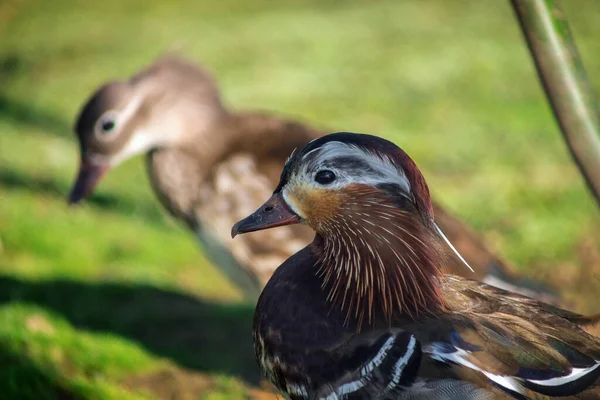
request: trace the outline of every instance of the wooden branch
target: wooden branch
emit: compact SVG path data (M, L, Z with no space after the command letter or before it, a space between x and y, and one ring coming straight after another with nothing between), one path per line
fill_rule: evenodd
M584 177L589 188L600 206L600 121L598 104L588 79L564 14L556 0L510 0L514 9L534 60L539 76L572 156Z

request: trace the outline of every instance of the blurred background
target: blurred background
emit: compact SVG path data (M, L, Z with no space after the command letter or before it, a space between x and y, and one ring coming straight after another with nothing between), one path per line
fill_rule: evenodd
M110 173L85 205L70 209L65 201L77 168L78 150L73 130L75 116L92 91L107 79L128 77L168 50L174 50L208 68L219 82L226 103L236 109L262 109L295 117L326 129L373 133L389 138L405 149L422 169L437 200L479 232L488 244L523 274L539 278L557 287L569 308L582 312L600 312L597 294L600 284L600 214L567 150L548 105L509 3L497 1L297 0L145 1L137 0L0 0L0 393L11 399L196 399L269 398L259 387L259 375L252 352L250 328L254 304L244 303L234 287L201 254L193 238L160 207L149 186L142 156L127 162ZM600 84L600 2L568 0L562 3L592 82L597 90Z

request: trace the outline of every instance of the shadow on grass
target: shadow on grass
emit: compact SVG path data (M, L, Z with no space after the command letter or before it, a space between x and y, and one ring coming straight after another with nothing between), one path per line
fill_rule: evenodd
M0 166L0 187L7 189L21 189L30 191L36 193L44 194L59 198L67 204L68 187L60 184L54 180L43 177L37 177L30 175L8 168ZM102 209L122 214L126 216L136 215L150 222L164 224L164 215L157 207L147 202L134 202L133 200L108 194L95 193L90 198L86 199L86 203Z
M7 97L6 95L0 94L0 119L4 119L13 123L37 129L44 133L63 138L74 138L72 124L55 115L44 110L21 101Z
M30 127L37 129L44 133L53 135L59 137L74 137L72 123L58 116L24 101L12 98L3 93L0 93L0 119L4 119L13 123ZM0 88L4 83L17 76L23 74L32 75L32 65L28 64L18 53L0 54Z
M77 400L85 398L68 389L50 374L42 371L24 356L14 353L14 351L0 341L0 386L3 399L20 400L36 400L40 399L55 400Z
M15 301L34 303L60 313L76 327L91 331L112 333L138 342L153 354L171 359L182 366L205 372L221 373L236 376L251 384L258 384L260 376L254 357L252 342L252 318L254 306L250 305L226 305L202 301L186 295L145 285L129 285L113 283L101 283L97 284L58 280L37 283L23 281L8 277L0 277L0 303Z

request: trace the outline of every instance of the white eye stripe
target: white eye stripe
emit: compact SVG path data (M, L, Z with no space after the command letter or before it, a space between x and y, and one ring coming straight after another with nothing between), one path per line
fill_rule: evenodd
M311 150L305 154L303 155L303 159L305 159L311 154L316 151L322 150L328 143L324 145L324 146L316 148ZM333 143L335 142L331 142L329 143ZM311 142L312 144L312 141Z
M304 166L302 174L309 178L322 169L328 169L333 170L339 178L333 185L328 185L328 187L339 188L347 185L351 183L362 183L374 186L378 184L389 183L393 183L399 185L408 193L410 193L410 184L403 170L394 165L392 161L386 157L368 151L357 146L336 141L326 142L323 146L312 150L303 155L303 162ZM335 161L342 159L349 160L356 159L356 169L341 170L342 168L336 169L333 165ZM359 168L361 165L368 166L367 170Z
M297 149L298 148L294 148L290 155L286 158L284 165L285 166L287 166L290 161L295 153Z
M98 120L94 128L94 133L97 139L104 141L109 141L114 139L121 128L137 111L143 102L143 95L138 95L133 97L124 109L120 112L114 109L106 111ZM108 121L112 121L115 125L111 130L107 131L103 130L103 125Z

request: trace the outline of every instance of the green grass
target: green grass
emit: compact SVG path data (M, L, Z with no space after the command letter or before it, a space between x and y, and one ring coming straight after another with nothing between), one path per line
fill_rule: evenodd
M77 150L71 126L80 105L95 87L111 77L126 77L171 47L206 65L217 76L227 102L234 107L264 109L301 117L323 127L380 134L397 142L421 165L437 199L485 235L488 243L525 273L550 279L582 310L594 311L594 285L600 284L600 218L595 205L568 154L541 89L508 2L408 1L241 0L164 2L160 1L6 0L0 5L0 392L14 399L96 398L101 399L176 398L240 398L249 394L241 382L256 383L258 376L250 346L251 306L240 304L237 292L200 253L191 236L162 212L150 190L140 158L111 171L87 205L71 210L64 203L77 164ZM600 5L582 0L568 0L566 10L593 84L600 85Z

